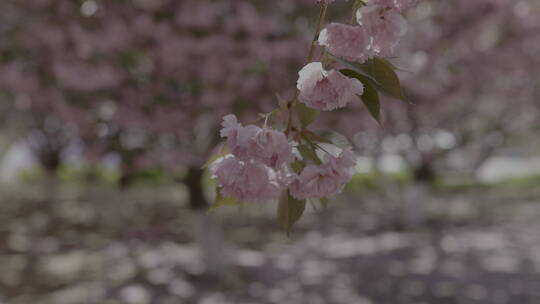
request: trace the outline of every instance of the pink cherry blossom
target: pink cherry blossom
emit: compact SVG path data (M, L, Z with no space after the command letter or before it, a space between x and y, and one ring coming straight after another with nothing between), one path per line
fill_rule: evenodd
M243 201L248 201L271 200L278 199L281 193L281 189L276 177L276 173L270 168L260 163L250 161L244 162L231 155L220 160L212 166L211 170L215 177L220 188L220 192L222 196L234 198Z
M273 168L278 168L287 163L290 163L294 158L292 147L289 143L285 134L279 131L263 128L257 133L252 142L250 153L253 158Z
M357 21L366 31L372 38L371 50L374 55L386 57L392 55L396 46L401 38L407 31L407 23L403 16L397 10L375 4L371 4L360 8L357 12Z
M226 137L228 146L231 151L234 155L240 159L249 159L250 155L250 150L249 149L252 144L252 142L256 135L260 130L260 128L254 125L242 126L238 121L235 115L229 114L223 118L222 126L223 128L220 132L221 137Z
M290 186L290 192L296 199L321 198L328 197L336 194L342 191L344 187L351 179L353 169L356 163L353 153L349 150L344 150L337 158L329 154L326 157L323 165L309 165L304 168L299 176L294 180Z
M371 38L363 27L347 25L338 23L331 23L320 33L318 41L320 45L325 46L330 53L334 55L345 59L362 63L371 57L372 53L370 52L371 46Z
M299 100L308 106L319 110L328 111L344 107L351 101L355 99L357 95L363 94L363 86L361 82L356 79L350 79L339 72L334 70L326 71L320 62L313 62L306 65L299 73L299 78L297 82L297 87L300 91Z
M221 137L227 137L228 145L232 153L239 159L244 161L251 160L257 161L276 169L287 163L290 163L294 159L292 148L287 139L286 135L282 132L266 128L261 128L257 126L253 125L242 126L237 120L236 116L229 114L223 118Z

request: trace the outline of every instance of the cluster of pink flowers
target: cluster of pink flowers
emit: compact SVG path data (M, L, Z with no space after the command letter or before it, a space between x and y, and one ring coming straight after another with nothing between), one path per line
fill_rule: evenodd
M270 200L277 199L281 193L279 184L275 178L274 172L268 167L260 163L252 161L242 161L234 156L227 156L216 164L213 168L213 172L219 184L223 196L236 198L236 199L249 201L254 200Z
M359 25L348 25L336 23L332 23L325 28L321 33L319 37L319 44L325 46L329 52L336 56L352 61L363 62L375 56L381 56L386 57L392 55L395 47L398 43L400 39L407 31L407 22L401 14L402 10L413 5L415 0L373 0L366 5L358 9L356 13L356 20Z
M329 197L340 192L352 176L352 170L355 165L354 157L351 151L345 149L338 158L327 153L324 163L320 165L308 165L298 174L294 173L290 166L297 157L294 152L294 148L283 132L251 125L242 126L235 116L231 114L224 117L222 125L221 136L227 138L227 145L231 153L216 161L212 166L211 170L217 181L222 196L231 197L242 201L277 200L283 192L288 189L293 196L300 199Z
M292 148L287 139L286 135L282 132L266 128L261 128L257 126L253 125L242 126L234 115L230 114L223 118L222 129L220 133L222 137L226 137L229 149L235 157L243 161L248 161L252 160L266 165L272 168L277 169L293 160Z
M324 163L320 165L310 165L306 166L298 177L294 179L290 187L291 195L298 199L317 198L323 198L333 194L341 192L346 184L351 180L353 168L356 164L353 153L349 150L343 150L337 158L329 154L326 155Z
M377 1L382 3L380 4L374 3L361 8L357 12L357 21L361 28L365 30L370 39L371 44L368 49L368 56L379 56L386 57L392 55L395 47L398 43L401 37L404 36L407 30L407 22L396 7L395 1Z
M342 191L345 185L350 181L355 163L354 154L349 150L342 150L339 157L326 153L323 161L317 160L317 164L309 163L288 138L289 126L286 133L253 125L242 126L234 115L228 115L223 118L221 136L227 138L227 143L230 153L214 163L212 169L222 195L245 201L278 199L285 190L296 199L326 198ZM392 55L395 47L408 28L401 11L416 0L372 0L356 10L356 24L350 25L331 23L319 33L318 43L334 56L361 63L376 56L383 57ZM322 62L315 61L309 63L300 70L297 82L298 100L311 108L323 111L330 111L345 107L350 102L363 94L365 86L358 79L350 78L336 70L330 69ZM321 17L326 10L326 6L335 0L324 0ZM293 170L291 164L297 160L302 166ZM313 154L317 152L314 144L308 141L313 147ZM294 103L289 104L290 111Z
M333 55L347 60L362 63L375 56L387 57L392 55L400 39L407 32L407 23L401 14L402 10L412 5L415 0L373 0L366 5L358 9L356 13L357 25L349 25L338 23L330 23L320 34L318 40L319 44L326 47L327 51ZM300 91L299 100L308 106L319 110L328 111L343 107L357 95L361 95L363 91L362 85L357 81L349 79L336 71L325 71L321 63L314 62L307 65L300 71L297 87Z

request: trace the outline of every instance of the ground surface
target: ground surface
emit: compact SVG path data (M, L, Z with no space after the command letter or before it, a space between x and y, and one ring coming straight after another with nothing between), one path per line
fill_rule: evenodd
M433 194L414 188L384 190L385 195L355 191L347 194L325 211L310 211L301 221L290 239L274 224L272 206L220 209L209 216L192 214L183 207L186 197L181 189L153 188L120 192L110 189L75 190L68 187L55 194L43 194L43 189L28 188L23 191L4 188L0 208L0 304L165 303L292 303L296 304L341 303L377 304L424 303L540 303L540 192L527 189L472 189ZM210 275L211 270L223 270L220 277ZM424 215L410 210L425 210Z

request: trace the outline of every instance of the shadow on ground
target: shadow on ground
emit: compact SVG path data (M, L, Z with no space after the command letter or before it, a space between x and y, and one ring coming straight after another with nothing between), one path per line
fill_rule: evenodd
M520 190L481 189L449 194L425 194L415 208L425 208L423 216L412 223L404 216L408 202L398 196L364 195L349 193L327 210L311 210L301 221L290 239L274 223L273 206L265 205L220 209L210 215L191 213L184 207L186 198L181 189L155 188L120 192L110 189L64 189L52 195L44 195L40 189L5 190L0 208L0 303L25 304L127 303L132 304L160 303L288 303L301 304L336 303L383 304L416 303L540 303L540 216L539 193ZM213 265L222 275L211 275L211 260L226 262ZM225 241L223 246L217 236Z

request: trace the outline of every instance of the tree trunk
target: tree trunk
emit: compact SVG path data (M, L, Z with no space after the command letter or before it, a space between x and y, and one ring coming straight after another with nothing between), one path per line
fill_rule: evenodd
M44 180L42 184L43 190L43 198L52 204L55 204L58 197L58 193L60 185L60 181L58 175L58 168L52 169L54 168L44 168Z
M428 208L429 198L431 190L434 185L437 176L434 168L433 159L430 157L422 157L420 164L413 170L414 183L410 185L405 191L404 199L405 199L404 205L405 209L403 212L404 220L404 224L407 226L412 227L424 224L428 218L427 210Z
M43 191L45 199L51 202L51 203L55 201L57 197L57 193L59 185L58 172L61 162L60 154L62 150L50 149L45 149L38 152L38 158L41 166L44 172Z
M60 155L62 150L50 149L45 149L38 152L38 157L39 161L47 176L47 177L52 176L56 176L58 170L61 163L61 159Z
M403 219L403 223L407 227L415 227L423 224L427 221L428 217L427 209L428 209L430 190L432 185L422 181L417 181L405 189L403 200L403 205L404 209L402 212Z
M127 189L132 184L133 180L133 174L130 173L123 170L122 171L120 177L118 181L118 182L120 189Z
M413 170L414 180L417 182L431 184L435 181L436 175L435 171L433 167L433 163L430 161L424 160Z
M201 249L202 256L205 266L205 274L216 278L221 278L229 272L230 262L230 258L228 254L228 249L226 245L222 227L220 223L213 215L206 212L208 203L204 195L202 184L202 180L204 171L197 167L189 167L188 174L185 183L190 192L189 208L193 211L193 222L194 236L197 243Z
M213 214L205 212L201 209L198 209L193 212L192 222L195 240L201 250L202 257L205 267L205 275L216 278L222 278L226 275L231 273L230 269L231 265L229 250L226 245L226 242L221 223L215 218Z
M208 203L204 195L202 184L202 179L204 171L202 169L195 167L190 167L188 171L188 175L185 181L185 183L188 188L190 193L189 208L193 210L203 210L208 207Z
M121 170L120 175L118 182L120 189L125 190L129 188L132 184L134 181L136 170L133 168L135 168L134 161L134 157L129 152L125 152L122 156Z

